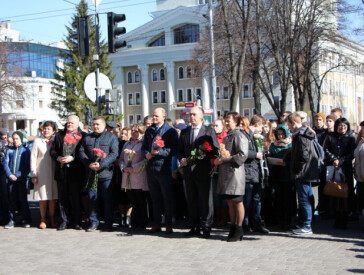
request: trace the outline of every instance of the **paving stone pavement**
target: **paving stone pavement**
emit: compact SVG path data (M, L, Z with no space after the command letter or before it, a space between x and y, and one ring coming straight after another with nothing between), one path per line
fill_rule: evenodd
M117 229L113 232L88 232L69 229L62 231L51 229L39 230L36 226L38 222L35 217L39 216L37 209L32 209L34 220L31 228L27 229L18 227L10 230L0 228L0 274L135 274L319 274L331 274L364 273L364 216L359 222L349 223L349 230L338 230L332 229L332 220L325 221L317 217L313 226L314 234L306 236L297 236L287 232L272 231L269 235L253 234L246 235L242 242L228 243L225 240L228 228L219 229L213 228L211 239L207 240L199 238L185 238L182 233L187 232L179 222L174 234L168 236L163 232L153 235L146 233L133 234L125 230Z

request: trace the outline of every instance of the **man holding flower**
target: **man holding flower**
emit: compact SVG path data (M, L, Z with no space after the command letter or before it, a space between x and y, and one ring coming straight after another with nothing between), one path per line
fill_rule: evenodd
M93 132L87 135L83 141L80 150L80 158L86 170L87 187L90 203L90 224L86 231L89 232L95 231L99 225L99 221L98 217L99 213L99 200L98 195L101 194L103 198L104 206L105 231L112 231L113 213L113 191L114 189L112 185L113 165L118 156L118 141L116 136L106 130L106 123L104 118L100 116L93 118Z
M179 139L177 156L183 168L183 172L186 184L188 210L189 212L189 222L192 229L185 236L199 235L201 227L203 232L202 236L209 239L213 218L213 205L211 173L212 167L211 161L218 153L219 146L215 131L203 124L203 109L200 107L193 107L190 112L190 121L191 125L182 131Z
M82 140L85 135L79 128L79 117L74 115L70 115L67 120L66 129L63 131L59 131L55 136L54 142L50 150L51 158L56 161L55 178L57 182L58 192L58 201L60 213L62 221L57 230L63 230L71 225L76 229L81 229L81 193L82 183L84 179L83 167L78 155L79 150Z
M169 234L173 233L172 226L172 220L174 205L174 197L172 173L171 168L172 156L176 154L176 152L178 141L178 135L176 130L165 122L166 116L166 111L162 108L156 108L153 113L153 124L146 130L142 147L143 154L148 161L146 168L148 179L148 185L153 205L153 212L154 224L150 232L151 233L161 232L161 217L163 213L165 217L166 233Z

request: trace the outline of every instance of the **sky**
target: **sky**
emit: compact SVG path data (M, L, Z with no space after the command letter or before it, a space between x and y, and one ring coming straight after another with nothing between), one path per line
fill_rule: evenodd
M24 40L34 40L34 42L43 42L47 43L58 42L65 38L66 32L65 26L71 24L71 19L79 0L0 0L0 20L9 20L12 29L20 31L20 38ZM152 19L149 13L156 10L156 0L102 0L98 7L101 29L101 35L107 42L107 12L122 13L126 14L126 20L118 25L124 26L128 32L146 23ZM364 13L357 15L348 15L349 19L349 26L362 27L364 24ZM350 4L359 6L364 8L363 0L348 0ZM350 38L364 44L363 35L358 36L350 35ZM86 0L90 8L95 8L91 0Z
M72 16L76 11L75 7L79 2L79 0L11 0L0 0L0 21L10 20L11 29L20 31L20 38L27 41L32 39L36 42L43 42L47 43L58 42L65 38L67 32L65 26L71 24ZM101 35L107 42L107 12L122 13L126 14L126 21L119 23L119 26L124 26L128 32L146 23L153 18L148 14L156 10L156 0L102 0L97 9L99 14L101 29ZM91 9L90 14L94 13L94 6L92 0L85 0Z

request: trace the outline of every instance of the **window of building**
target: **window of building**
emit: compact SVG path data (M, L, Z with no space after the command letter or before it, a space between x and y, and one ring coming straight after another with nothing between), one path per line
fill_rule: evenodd
M217 110L217 117L221 117L221 110Z
M160 103L166 103L166 91L162 90L161 92L160 90Z
M176 28L174 31L175 44L191 43L200 41L199 40L199 25L190 24L186 24L186 25Z
M200 88L195 88L195 93L196 99L197 101L197 97L198 98L202 99L202 89Z
M135 83L139 83L140 81L140 72L139 71L135 71L134 75Z
M152 103L155 104L159 102L158 97L158 91L152 91Z
M161 46L165 46L165 36L163 33L163 35L157 38L148 44L148 47L154 47Z
M192 101L193 100L193 96L192 89L191 88L187 88L186 91L186 101Z
M155 81L153 82L158 81L158 73L156 69L153 69L152 72L152 81Z
M248 108L244 108L243 111L243 116L248 118L250 121L251 116L250 118L250 109Z
M24 101L22 100L16 100L15 104L16 102L16 109L23 109L24 107Z
M135 118L136 123L142 123L142 118L141 114L137 114L136 113Z
M227 117L226 116L229 111L230 110L224 110L223 115L223 117Z
M134 120L134 115L129 115L128 119L129 118L128 120L129 126L133 125L135 123Z
M132 73L130 72L128 72L127 75L127 83L133 83L132 77Z
M223 98L225 99L229 99L229 87L228 86L224 86L223 89Z
M160 71L160 80L163 81L165 80L165 71L166 70L162 69Z
M43 86L40 85L39 88L39 93L43 92Z
M274 72L276 73L273 73L273 78L272 76L273 80L273 85L278 85L279 83L279 76L278 72Z
M216 88L216 99L220 99L221 98L220 95L220 88L218 85Z
M184 77L184 71L183 67L179 67L178 72L178 79L183 79Z
M180 102L184 101L183 98L183 89L178 89L177 92L177 101Z
M134 100L133 93L128 93L128 105L134 105Z
M251 97L250 86L251 85L246 84L244 85L243 86L243 96L244 98L248 98Z
M187 78L192 78L192 68L189 66L187 66L186 69L186 74Z
M43 101L41 100L39 100L39 108L43 108Z
M141 96L140 92L136 92L135 95L135 104L137 105L141 105Z

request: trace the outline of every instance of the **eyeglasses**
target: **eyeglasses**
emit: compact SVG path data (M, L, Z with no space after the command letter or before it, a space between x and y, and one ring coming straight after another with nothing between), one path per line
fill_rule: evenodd
M213 127L219 127L219 125L213 125Z

